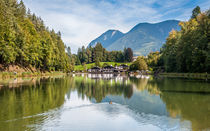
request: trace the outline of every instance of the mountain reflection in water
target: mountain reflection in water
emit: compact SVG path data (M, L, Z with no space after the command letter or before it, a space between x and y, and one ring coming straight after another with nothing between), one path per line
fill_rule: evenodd
M179 129L206 130L210 129L210 90L208 82L197 81L182 79L171 79L167 78L161 79L157 79L147 76L129 77L125 75L101 74L81 74L77 75L63 77L33 78L22 79L20 78L0 81L0 130L35 130L50 129L54 128L61 131L65 126L68 130L70 124L72 130L78 129L85 130L92 130L94 125L95 129L106 129L113 130L114 125L107 126L100 121L108 122L107 120L115 122L115 124L122 124L122 122L129 121L132 126L132 130L142 129L144 124L146 128L157 129ZM121 125L122 129L128 129L128 125ZM112 101L112 105L107 104ZM78 119L79 123L75 123ZM82 128L81 124L86 128Z

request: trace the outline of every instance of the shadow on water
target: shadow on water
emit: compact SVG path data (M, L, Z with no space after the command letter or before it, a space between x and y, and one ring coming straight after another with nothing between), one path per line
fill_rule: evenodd
M43 114L46 112L50 112L50 110L60 110L67 100L71 100L71 92L77 92L77 97L83 100L87 98L92 103L110 102L110 100L121 105L125 105L130 109L138 113L142 113L151 114L159 116L167 116L173 118L177 118L181 121L190 121L192 130L205 130L210 128L210 92L209 83L200 81L196 81L179 79L155 79L152 77L148 78L148 77L138 79L133 77L109 75L83 75L70 76L55 78L56 77L43 78L39 78L12 80L6 80L0 81L0 108L1 106L0 115L0 130L4 129L5 130L26 130L35 128L37 130L41 129L41 125L44 125L45 121L59 117L60 113ZM38 125L36 126L28 126L30 125Z

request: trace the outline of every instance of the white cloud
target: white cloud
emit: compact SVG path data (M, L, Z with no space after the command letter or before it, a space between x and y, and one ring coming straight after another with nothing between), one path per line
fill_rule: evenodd
M182 6L187 2L184 0L167 1L151 0L146 1L142 0L112 0L115 2L110 2L107 0L45 0L23 0L29 8L38 15L42 17L48 27L56 29L56 31L60 30L62 34L62 38L67 45L71 46L73 52L76 52L77 48L83 45L87 46L89 42L97 37L107 30L110 29L117 29L123 32L127 32L135 25L141 22L158 22L169 18L173 18L186 19L187 16L191 10L187 9L183 9ZM176 13L178 12L186 12L187 15L180 14L176 16L170 16L171 13ZM153 8L154 4L157 4L161 7Z

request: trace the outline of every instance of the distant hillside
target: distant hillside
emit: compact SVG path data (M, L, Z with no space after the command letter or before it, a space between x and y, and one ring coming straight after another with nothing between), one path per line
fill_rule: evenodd
M107 31L97 38L95 40L91 41L91 43L87 46L91 46L93 47L98 43L96 42L100 42L103 46L104 47L106 48L114 42L120 38L124 36L125 35L121 32L117 30L109 30Z
M93 45L98 42L102 43L103 46L109 50L123 50L125 46L126 47L129 47L133 49L135 55L146 55L150 52L152 51L156 51L160 49L165 41L169 33L172 29L176 30L180 30L180 28L178 25L179 21L175 20L169 20L154 24L148 23L141 23L132 28L130 31L125 34L124 34L119 31L117 31L118 33L117 38L116 36L114 40L110 39L110 33L114 31L112 30L110 30L106 32L96 39L89 44L92 45ZM106 41L103 41L103 39L106 39Z
M133 28L121 38L116 41L106 48L109 50L121 50L125 47L130 47L134 50L134 54L137 55L146 55L150 52L159 50L162 46L169 33L172 29L178 30L179 28L178 24L179 22L180 21L173 20L170 20L166 21L154 24L146 23L141 23L137 25Z

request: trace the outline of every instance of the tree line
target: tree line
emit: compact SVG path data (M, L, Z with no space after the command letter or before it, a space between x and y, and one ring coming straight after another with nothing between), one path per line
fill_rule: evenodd
M199 5L192 11L192 15L190 20L185 22L180 22L179 25L181 26L181 30L179 31L172 30L169 35L166 41L161 50L161 54L160 61L162 61L165 71L170 72L206 72L210 73L210 10L201 13Z
M73 66L70 58L65 51L65 47L64 43L61 38L61 33L59 32L56 33L53 29L51 30L45 26L43 20L39 17L38 17L28 9L27 11L22 0L19 2L16 0L0 0L0 64L7 65L13 64L20 65L26 67L34 67L41 70L49 70L47 71L58 70L69 71L73 70Z
M194 73L201 73L206 72L210 73L210 10L204 11L206 12L201 12L200 7L198 6L194 9L193 9L191 18L188 21L179 23L181 30L179 31L173 30L170 32L165 44L164 44L160 50L160 52L152 52L145 57L140 57L131 65L131 69L137 70L137 69L141 70L145 70L149 68L150 69L155 71L160 70L167 72L171 72Z
M66 47L61 38L61 33L50 29L46 27L42 19L38 17L28 9L27 10L22 0L19 2L16 0L0 0L0 64L7 66L12 64L15 65L20 65L26 67L34 67L41 70L54 71L60 70L65 71L72 71L74 66L77 65L89 63L112 62L132 62L133 56L133 52L131 48L126 48L122 51L108 51L98 42L95 47L86 47L79 48L77 54L72 54L70 47ZM200 11L200 7L198 5L192 12L192 16L188 21L179 23L181 30L179 31L172 30L166 40L166 42L160 50L160 52L152 52L146 57L139 57L136 62L132 63L131 69L148 69L148 67L154 69L162 68L167 72L210 72L210 10L203 12Z
M92 46L85 48L83 45L82 48L79 48L77 54L76 59L74 55L76 65L84 64L89 63L107 62L132 62L133 56L133 52L131 48L125 48L124 51L108 51L100 44L102 43L98 43L94 46L96 47L90 47Z

